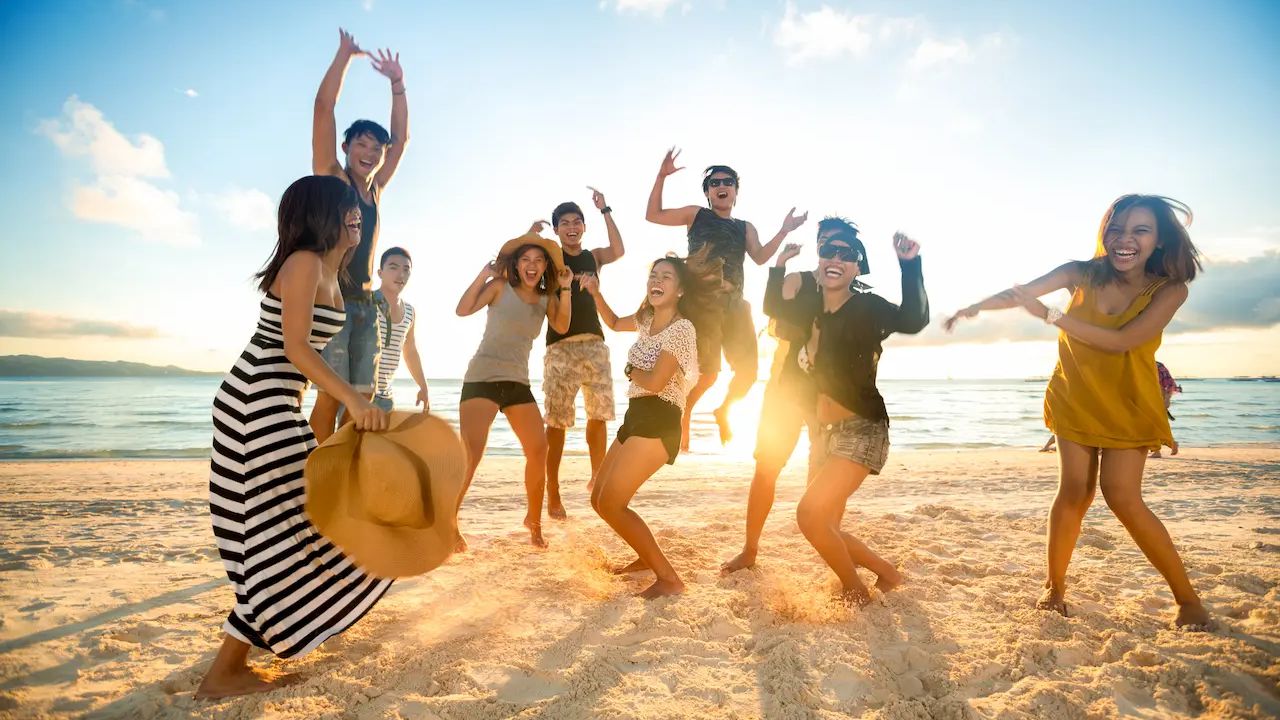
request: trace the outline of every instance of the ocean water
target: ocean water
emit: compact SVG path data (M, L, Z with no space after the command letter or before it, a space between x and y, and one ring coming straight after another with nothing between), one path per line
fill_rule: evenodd
M221 377L177 378L0 378L0 459L195 458L208 456L212 432L211 403ZM891 416L891 440L894 448L965 448L1038 447L1048 437L1041 418L1044 380L883 380L880 386ZM1180 381L1184 390L1172 403L1174 437L1186 447L1280 444L1280 383L1213 379ZM732 414L739 432L727 449L721 449L711 412L723 393L722 384L712 389L694 417L692 446L694 454L728 453L749 460L763 387L760 383ZM461 380L437 379L430 382L433 411L456 425ZM488 453L501 455L520 454L519 444L500 415L491 430ZM577 428L568 432L565 454L585 454L580 400ZM397 380L393 387L401 404L411 403L416 391L411 380ZM611 437L626 407L625 385L619 382L615 391L618 419L609 425ZM308 411L315 394L309 391L303 408ZM541 400L542 390L535 380L532 392Z

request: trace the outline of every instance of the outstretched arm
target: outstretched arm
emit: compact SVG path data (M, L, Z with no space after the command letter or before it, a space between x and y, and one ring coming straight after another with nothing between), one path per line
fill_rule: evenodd
M399 62L398 53L394 54L389 50L378 50L377 57L372 60L375 70L389 79L392 99L390 130L391 140L383 164L375 176L375 181L381 190L389 183L396 172L409 142L408 112L405 86L403 80L404 74Z
M314 101L312 149L314 174L343 176L343 168L337 157L337 133L334 112L344 78L351 59L367 54L357 44L351 34L340 28L340 44L336 54L321 82Z
M592 251L598 266L602 266L619 260L625 253L622 238L613 218L612 209L608 212L604 212L608 206L602 193L594 188L588 187L593 193L593 204L602 212L607 232L609 243L608 247L596 249Z
M675 160L681 152L673 147L667 151L655 181L648 200L646 211L646 220L657 224L669 226L687 226L692 224L699 208L695 206L688 206L671 209L663 208L662 196L664 187L665 178L684 168L675 166Z
M761 265L765 263L772 257L789 233L800 227L807 219L807 212L798 217L794 215L795 210L794 206L789 212L777 234L765 246L760 244L758 233L752 223L747 223L746 236L746 247L747 253L757 265Z
M605 300L599 288L599 281L598 276L587 276L580 281L581 287L591 295L594 301L596 309L600 317L610 329L619 332L636 330L636 324L635 315L620 317L615 313Z
M1063 315L1053 323L1071 336L1106 352L1117 353L1126 352L1152 339L1164 330L1188 296L1188 286L1182 282L1168 283L1156 291L1148 307L1119 329L1102 328L1079 319ZM1016 287L1012 290L1019 302L1034 316L1043 320L1047 318L1048 308L1028 291Z
M1057 290L1076 286L1081 282L1083 263L1074 261L1064 264L1027 284L1021 286L1025 292L1033 297L1039 297ZM1009 288L965 308L945 320L942 327L950 333L959 319L976 317L981 311L1015 308L1020 305L1015 288Z

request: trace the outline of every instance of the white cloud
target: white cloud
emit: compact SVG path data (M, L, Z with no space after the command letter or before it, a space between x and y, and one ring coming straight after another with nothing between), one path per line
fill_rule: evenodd
M902 28L896 21L893 26L883 25L876 27L875 17L868 15L855 15L841 12L824 5L815 11L800 13L792 2L787 2L784 16L774 31L774 44L785 52L787 64L800 65L812 60L831 60L846 55L857 57L866 53L875 38L881 31L891 34Z
M127 338L155 338L162 336L156 328L136 326L116 321L66 317L35 312L0 309L0 336L14 338L75 338L89 336Z
M192 88L188 88L182 93L190 98L198 97L198 92Z
M211 198L212 203L225 217L228 222L235 227L249 231L270 231L275 227L276 221L275 204L269 196L260 190L250 189L232 188Z
M674 4L675 0L615 0L614 4L618 14L630 13L651 15L655 17L663 17L667 9ZM691 8L690 3L685 3L682 9L683 14L687 14ZM608 2L601 2L600 8L607 8Z
M944 41L931 38L927 38L921 42L908 62L908 69L918 72L941 66L969 62L973 56L968 43L962 38L949 41Z
M182 209L177 193L161 188L145 178L168 178L170 174L165 163L163 144L153 136L140 134L131 140L119 132L96 107L72 96L65 101L61 117L43 121L37 127L37 132L47 136L66 157L87 158L95 176L90 183L72 182L68 205L76 217L90 221L116 225L134 230L145 240L182 246L199 244L196 215Z

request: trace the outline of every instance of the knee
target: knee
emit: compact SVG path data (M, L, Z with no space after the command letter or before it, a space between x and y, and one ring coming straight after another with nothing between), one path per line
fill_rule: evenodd
M592 504L598 515L605 519L617 517L627 510L628 503L607 493L601 493L593 499Z
M1103 495L1107 505L1116 516L1122 518L1146 507L1139 490L1124 488L1114 485L1103 484L1102 489Z
M1074 487L1070 488L1060 487L1055 498L1055 504L1061 508L1082 514L1086 512L1094 499L1095 492L1093 487Z
M532 441L524 448L526 457L531 463L545 463L548 453L548 442L545 436L536 440Z
M800 530L805 537L811 539L827 529L829 524L827 514L824 509L816 502L804 496L798 504L796 510L796 520Z

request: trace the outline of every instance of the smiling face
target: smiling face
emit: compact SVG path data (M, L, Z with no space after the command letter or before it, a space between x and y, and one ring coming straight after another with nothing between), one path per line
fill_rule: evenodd
M547 254L543 249L536 247L525 247L517 257L515 265L518 279L520 283L529 288L536 288L547 269L549 263Z
M1136 206L1115 215L1106 229L1103 239L1103 246L1109 262L1117 272L1123 274L1139 269L1145 268L1147 261L1155 250L1158 242L1157 223L1155 215L1150 208L1143 206Z
M347 211L344 216L344 230L337 249L343 253L357 246L361 239L361 229L362 217L360 208L357 206Z
M705 193L709 206L714 210L727 211L731 210L736 203L738 187L736 179L729 173L722 171L716 171L707 178L707 185Z
M563 246L576 254L581 247L582 238L585 231L585 223L581 214L569 212L560 216L556 225L554 231Z
M647 300L653 308L673 307L679 302L681 291L678 271L673 263L664 260L657 262L652 266L647 283Z
M386 146L375 139L371 134L366 133L358 136L342 146L347 156L347 166L355 177L363 179L369 178L381 168L385 158Z
M830 290L847 289L850 283L860 274L859 251L851 246L843 239L834 239L821 244L819 248L819 260L816 275L816 279L823 289Z

